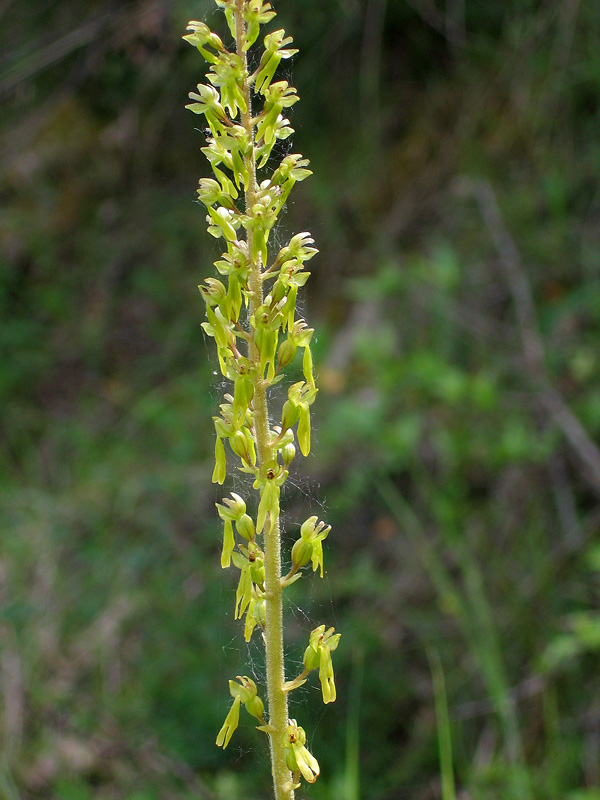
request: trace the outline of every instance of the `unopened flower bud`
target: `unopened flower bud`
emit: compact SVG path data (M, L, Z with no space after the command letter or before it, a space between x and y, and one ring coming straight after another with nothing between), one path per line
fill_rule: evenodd
M281 427L284 430L291 428L298 420L300 416L300 408L288 399L284 404L282 411Z
M236 529L240 536L241 536L248 541L253 541L255 536L255 528L254 523L250 516L244 513L236 522Z
M287 468L294 458L296 453L296 449L293 443L288 443L283 447L281 451L284 465Z
M320 654L318 650L315 650L310 646L306 648L306 650L303 659L303 664L306 671L311 671L318 668L320 664Z
M299 769L298 764L293 751L291 748L286 748L285 753L285 759L286 765L292 773L298 773Z
M245 703L245 708L251 715L259 720L262 720L264 711L264 704L260 697L256 696L254 698Z
M251 566L250 575L253 583L260 586L260 585L264 584L265 578L265 569L262 560L258 561L258 560Z
M292 340L286 339L279 347L277 358L278 367L281 368L285 367L292 362L296 354L297 346Z
M294 544L291 552L292 564L295 570L301 569L303 567L311 560L313 549L312 543L303 538L299 538Z
M237 430L230 438L229 441L232 451L242 459L248 461L249 461L249 456L247 440L244 434L241 430Z

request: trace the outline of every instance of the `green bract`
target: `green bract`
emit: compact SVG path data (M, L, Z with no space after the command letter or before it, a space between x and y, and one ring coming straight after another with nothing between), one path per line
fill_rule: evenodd
M325 704L336 699L331 656L340 636L322 625L311 633L304 660L304 672L293 681L283 682L283 589L299 579L308 562L323 575L323 541L331 528L312 516L301 526L300 537L291 550L291 570L283 577L281 570L280 501L297 445L306 457L311 447L310 407L317 396L311 347L314 332L296 312L298 293L311 275L303 267L317 252L309 232L296 233L286 245L273 252L271 233L294 185L311 175L308 160L298 153L288 154L277 163L269 163L274 145L294 133L284 113L300 99L287 80L276 80L277 66L297 53L283 28L261 35L261 27L276 16L271 4L262 0L214 0L224 14L233 41L231 45L199 21L190 22L185 40L198 49L210 65L207 81L190 94L189 110L204 117L209 130L203 150L213 174L198 181L198 200L206 207L208 232L222 243L223 252L214 265L221 278L208 277L198 286L206 305L205 333L214 339L220 372L231 387L213 418L216 436L213 483L226 482L228 460L252 478L253 498L234 493L215 505L224 526L221 565L240 570L233 613L237 620L245 616L244 637L248 642L257 626L262 630L266 651L268 722L263 719L264 706L254 682L245 676L229 682L233 702L216 742L225 748L238 725L240 705L261 722L258 729L269 735L275 800L292 800L301 777L312 784L319 774L319 764L306 748L306 732L288 717L287 694L305 682L312 669L318 669ZM300 349L303 380L289 384L274 427L269 420L267 394L293 364ZM256 44L257 53L251 55L256 71L248 73L247 51ZM269 166L259 179L256 174Z

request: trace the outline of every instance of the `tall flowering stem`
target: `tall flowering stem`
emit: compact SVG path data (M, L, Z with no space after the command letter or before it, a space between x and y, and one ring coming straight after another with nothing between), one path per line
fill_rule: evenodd
M261 28L276 17L272 5L264 0L214 0L224 14L232 41L230 47L203 22L191 21L183 38L198 49L210 66L207 84L199 84L187 108L206 117L206 145L203 149L214 175L199 181L198 198L207 208L208 231L226 248L214 266L223 280L209 276L199 288L206 304L205 332L214 339L220 370L231 386L214 420L216 436L213 482L222 485L227 477L228 460L250 477L256 498L246 500L234 492L216 506L224 525L221 567L240 570L234 605L234 617L243 620L246 642L260 629L265 644L267 715L256 684L246 675L228 683L233 702L216 742L225 748L237 728L241 705L260 723L257 728L269 737L275 800L292 800L302 778L312 784L320 773L318 762L306 746L306 731L288 717L288 696L318 668L325 704L336 699L331 653L340 638L322 624L310 634L303 672L291 681L285 678L283 596L286 587L300 578L308 563L323 576L323 541L331 529L313 516L304 522L289 555L290 569L284 576L281 566L280 497L298 446L304 457L310 452L310 408L317 394L310 345L314 330L295 314L298 291L309 277L304 264L317 253L310 233L301 231L275 253L269 245L271 233L295 183L309 177L308 161L299 154L289 154L277 161L272 156L275 145L294 134L285 112L300 99L286 80L275 81L278 65L296 53L282 28L261 36ZM290 384L276 424L270 423L268 398L270 389L281 381L301 351L303 380ZM250 74L247 55L253 47L257 68ZM267 176L261 181L257 176L264 169Z

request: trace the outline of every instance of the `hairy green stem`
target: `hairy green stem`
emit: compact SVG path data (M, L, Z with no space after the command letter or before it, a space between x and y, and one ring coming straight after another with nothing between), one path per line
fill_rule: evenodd
M275 800L294 800L292 777L285 758L284 733L288 724L288 712L287 693L282 689L285 682L283 641L283 618L281 574L281 544L279 519L265 528L264 555L265 581L265 645L269 725L274 729L269 736ZM254 379L253 414L255 430L258 464L264 464L272 460L274 456L269 430L269 417L265 383L261 371L257 368ZM241 114L242 124L254 143L254 126L251 119L251 101L246 54L243 49L245 25L242 14L243 0L236 0L235 14L236 30L236 52L244 61L244 92L247 108L246 112ZM262 266L260 256L253 263L249 278L250 300L250 315L254 314L263 301ZM249 186L245 194L246 209L251 208L256 201L256 161L253 145L247 165L250 176ZM248 342L249 358L255 365L260 365L260 354L252 335ZM252 253L252 229L247 233L249 253Z

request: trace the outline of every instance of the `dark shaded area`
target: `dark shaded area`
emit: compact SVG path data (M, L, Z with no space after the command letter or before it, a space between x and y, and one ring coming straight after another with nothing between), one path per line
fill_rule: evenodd
M283 502L291 538L309 510L331 521L324 581L311 577L289 590L290 673L302 655L308 630L324 621L344 633L335 657L339 701L323 710L313 682L294 694L293 713L306 728L324 775L303 796L335 800L444 800L438 743L445 735L435 702L431 666L439 655L446 686L457 797L466 800L597 800L600 796L599 578L600 468L600 202L600 60L600 7L597 3L443 0L280 1L278 19L301 48L290 73L303 101L293 108L294 148L310 157L315 176L295 189L280 236L309 229L320 247L304 303L318 335L314 455L301 465ZM200 326L205 311L195 285L210 272L219 247L205 232L204 211L192 201L197 180L208 173L185 98L205 73L201 58L179 39L190 17L223 27L209 0L6 2L0 3L0 142L0 521L0 796L9 800L249 800L269 795L267 751L247 719L224 754L213 743L228 706L227 680L236 673L262 675L260 645L246 646L233 616L233 578L219 569L219 526L213 507L211 417L221 392Z

